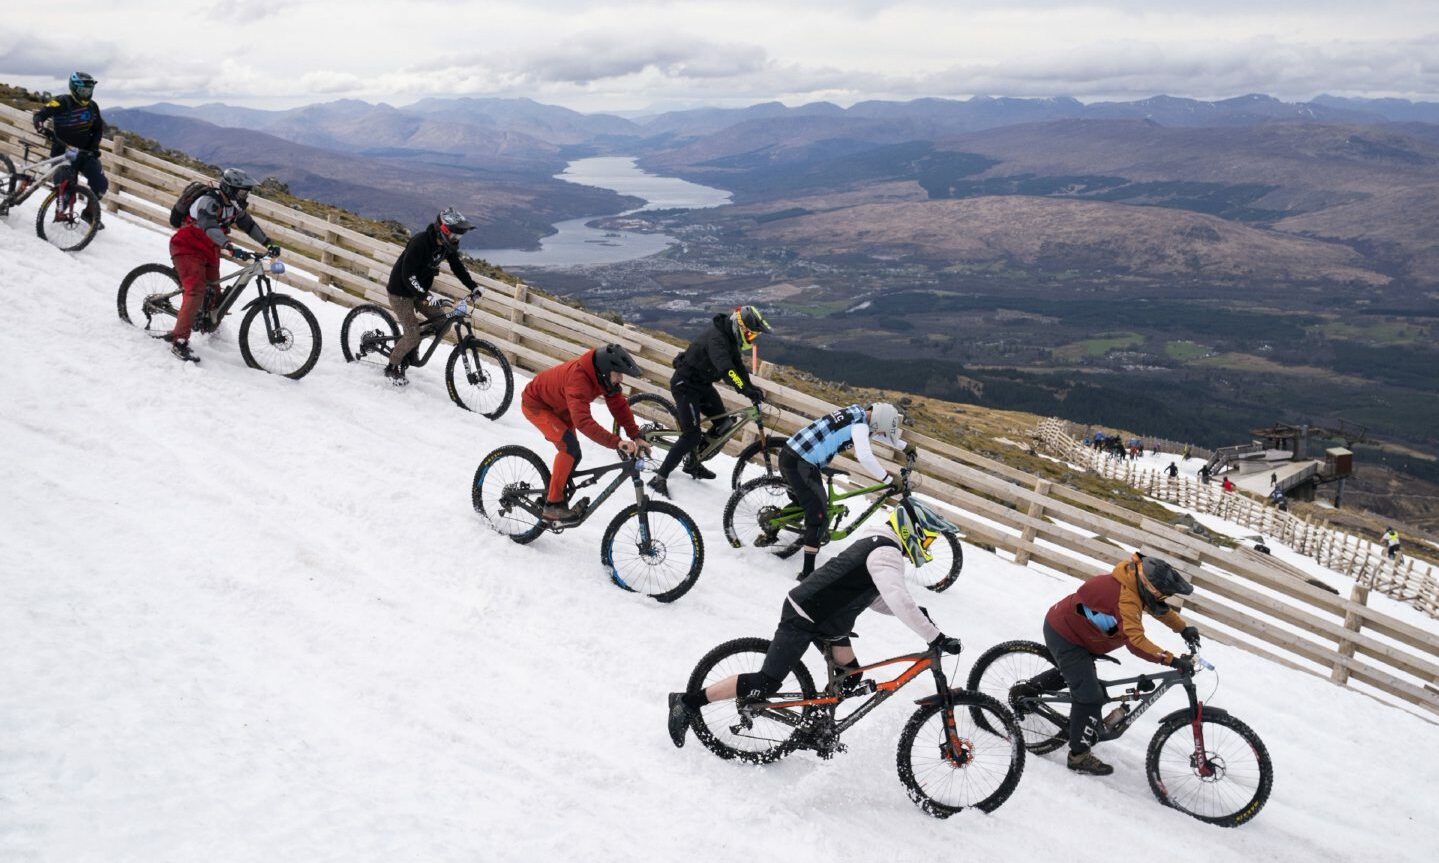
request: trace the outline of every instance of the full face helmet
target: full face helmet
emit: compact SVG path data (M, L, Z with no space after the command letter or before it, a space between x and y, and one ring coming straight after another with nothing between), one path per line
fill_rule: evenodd
M871 437L876 438L887 445L895 449L901 449L905 446L900 433L900 427L903 417L892 404L882 402L873 404L870 408L869 427Z
M435 224L440 237L451 249L457 249L462 235L473 229L474 225L461 213L453 207L448 207L438 214Z
M940 533L951 533L959 531L955 525L917 501L909 499L895 507L888 520L890 528L899 542L906 559L916 568L921 567L933 559L929 549Z
M771 328L758 309L753 305L739 307L735 309L731 319L735 334L742 350L747 350L751 349L758 335L770 332Z
M223 171L219 187L220 194L227 200L243 207L247 204L249 191L259 184L256 180L246 172L237 168L228 168Z
M74 72L69 80L69 90L73 97L81 102L87 102L91 99L97 80L89 74L84 72Z

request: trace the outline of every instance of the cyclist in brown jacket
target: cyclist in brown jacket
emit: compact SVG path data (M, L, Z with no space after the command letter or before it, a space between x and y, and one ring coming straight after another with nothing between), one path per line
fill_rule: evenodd
M1161 649L1146 637L1141 616L1146 612L1180 634L1191 652L1199 648L1199 632L1164 602L1171 596L1192 594L1193 587L1166 561L1134 553L1107 574L1089 578L1078 590L1053 605L1046 615L1043 630L1046 645L1057 667L1021 685L1034 686L1034 692L1060 690L1066 684L1073 699L1069 726L1070 750L1066 766L1079 773L1108 776L1114 769L1094 756L1090 750L1098 734L1101 706L1107 698L1095 671L1095 656L1106 655L1123 645L1140 658L1193 673L1192 657Z

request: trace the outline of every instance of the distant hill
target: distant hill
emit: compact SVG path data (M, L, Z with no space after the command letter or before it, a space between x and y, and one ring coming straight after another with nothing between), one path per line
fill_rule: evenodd
M239 166L263 176L273 176L287 183L297 195L328 201L372 218L396 220L411 226L424 225L442 206L459 206L479 227L465 239L470 248L526 247L551 231L553 222L589 214L612 213L637 205L635 200L604 190L554 180L550 175L562 162L536 165L526 160L489 160L483 168L468 159L382 158L299 144L273 134L217 125L188 117L112 108L105 116L112 123L211 163Z

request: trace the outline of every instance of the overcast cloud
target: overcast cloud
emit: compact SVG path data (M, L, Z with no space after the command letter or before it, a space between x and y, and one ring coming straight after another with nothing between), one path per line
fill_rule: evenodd
M1144 98L1158 93L1213 99L1259 92L1301 101L1322 93L1439 101L1439 3L1434 0L1191 0L1096 0L1083 4L1045 0L814 0L697 2L573 0L408 0L255 0L176 5L170 0L99 3L58 20L44 4L22 4L8 11L0 39L0 81L56 91L76 68L99 76L103 104L131 105L163 100L194 104L212 100L272 109L345 97L402 104L429 96L524 96L585 111L631 111L778 100L789 104L983 95L1072 96L1085 101Z

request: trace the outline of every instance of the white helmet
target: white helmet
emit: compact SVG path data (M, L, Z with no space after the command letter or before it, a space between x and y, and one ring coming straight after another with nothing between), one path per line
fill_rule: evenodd
M882 402L873 404L870 409L869 426L871 436L895 449L901 449L905 446L900 436L900 427L903 417L892 404Z

